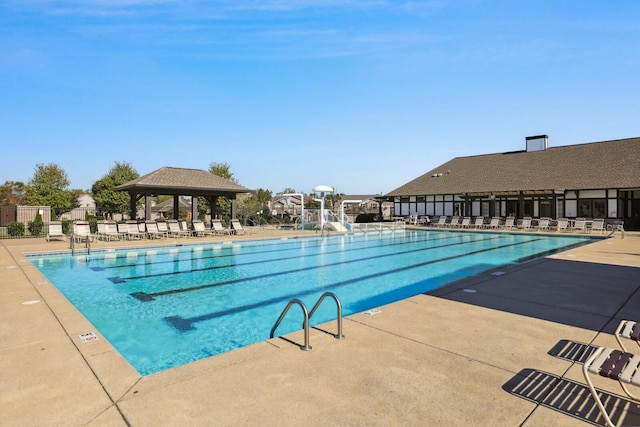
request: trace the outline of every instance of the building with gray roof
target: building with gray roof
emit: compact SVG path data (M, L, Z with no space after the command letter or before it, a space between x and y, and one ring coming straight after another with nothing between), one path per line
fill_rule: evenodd
M566 218L604 218L609 221L624 220L626 229L640 229L640 138L633 138L554 147L549 147L547 135L526 138L526 150L519 151L454 158L390 192L384 197L394 202L394 211L397 216L421 215L438 216L498 216Z

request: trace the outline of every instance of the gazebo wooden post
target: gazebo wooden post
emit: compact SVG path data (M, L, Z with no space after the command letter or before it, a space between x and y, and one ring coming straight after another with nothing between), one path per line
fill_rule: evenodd
M137 205L136 200L136 193L134 192L130 192L130 219L134 220L135 218L136 220L136 210L137 212L136 205Z
M173 219L179 219L179 195L173 195Z
M192 198L191 215L191 220L199 219L198 216L199 215L198 208L198 196L192 195L191 198Z
M152 207L152 196L150 195L145 195L145 221L151 219L152 213L151 209Z

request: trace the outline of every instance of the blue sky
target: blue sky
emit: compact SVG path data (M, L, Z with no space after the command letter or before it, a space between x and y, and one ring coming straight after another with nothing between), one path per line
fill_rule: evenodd
M156 0L0 0L0 181L29 181L37 164L55 163L67 172L72 188L88 189L117 162L129 161L141 176L163 166L208 169L210 163L228 163L241 185L278 192L287 187L309 193L315 185L327 184L346 194L386 193L454 157L524 149L526 136L548 134L550 147L640 136L640 1L527 1L435 0L431 1L339 0L190 1Z

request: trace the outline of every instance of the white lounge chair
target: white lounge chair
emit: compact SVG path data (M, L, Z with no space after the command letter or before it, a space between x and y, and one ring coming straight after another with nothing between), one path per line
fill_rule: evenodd
M186 237L191 232L185 232L181 229L179 224L177 220L169 220L167 221L168 231L168 235L172 237Z
M204 224L201 220L193 220L192 223L193 228L193 232L195 236L200 237L211 236L212 234L212 230L206 228Z
M640 323L634 321L628 320L622 320L616 330L614 335L619 344L623 351L627 351L621 339L622 338L627 339L625 340L635 341L640 348Z
M447 224L446 219L447 221L447 217L445 216L440 216L437 222L434 224L433 225L437 227L445 227Z
M119 235L120 239L126 240L130 240L131 238L129 234L128 224L124 223L117 223L116 228L117 226L118 237Z
M138 224L137 221L131 220L130 220L126 222L127 232L128 235L130 240L137 239L145 239L146 237L146 232L141 232Z
M583 365L583 374L589 389L598 407L608 426L616 427L613 422L598 394L590 377L590 374L594 374L599 377L603 377L618 381L625 393L636 402L640 402L640 398L629 391L626 385L640 387L640 354L635 354L615 349L603 347L598 347Z
M485 219L483 216L478 216L474 218L473 227L475 228L483 228Z
M573 225L572 230L576 232L579 231L584 232L582 233L586 232L586 219L584 218L576 218Z
M597 232L603 233L605 232L604 219L594 219L592 223L591 228L587 229L587 231L592 232L596 231Z
M556 229L558 232L563 231L567 231L568 227L568 219L566 218L559 218L557 221Z
M186 220L180 220L179 223L180 228L184 235L189 237L192 236L193 236L193 231L189 227Z
M500 224L500 217L492 217L492 218L489 224L484 227L491 229L495 229L499 228Z
M160 231L158 227L158 223L155 222L157 221L150 220L146 220L145 223L146 232L149 238L153 239L156 238L166 238L167 234L163 232Z
M506 218L504 223L502 226L503 229L513 229L515 226L515 217L514 217L511 216Z
M90 241L95 239L90 230L90 226L88 221L75 221L73 224L73 237L75 242L79 242L88 240Z
M168 229L167 222L165 221L158 221L157 224L156 224L159 231L161 233L165 235L165 237L169 235L169 231Z
M233 219L229 222L231 222L231 230L232 228L234 234L238 235L242 235L245 234L245 231L241 224L239 220L235 219Z
M538 225L537 223L536 229L540 231L548 230L550 221L548 218L542 218L538 220Z
M222 222L219 220L213 220L212 223L212 229L215 234L220 235L229 235L233 232L231 230L223 226Z
M66 241L66 236L62 230L62 223L59 221L53 221L49 223L48 229L48 233L46 237L47 242L53 239L59 240Z
M469 217L463 217L462 221L459 226L462 228L470 228L471 226L471 218Z
M531 229L531 221L532 221L530 217L527 217L523 218L517 228L527 231Z

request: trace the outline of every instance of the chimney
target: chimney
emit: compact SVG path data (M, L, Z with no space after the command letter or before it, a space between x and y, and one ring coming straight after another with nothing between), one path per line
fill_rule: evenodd
M526 152L542 151L547 149L548 145L548 135L539 135L537 136L532 136L526 137Z

